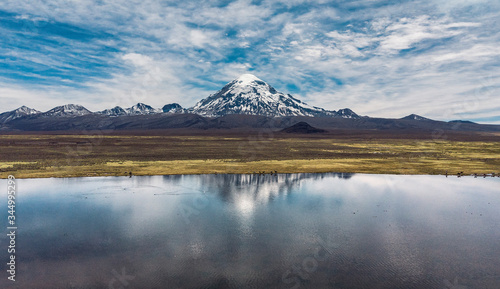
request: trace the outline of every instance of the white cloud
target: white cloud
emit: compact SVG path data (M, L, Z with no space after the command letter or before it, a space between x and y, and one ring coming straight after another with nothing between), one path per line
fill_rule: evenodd
M23 15L18 15L14 17L14 19L21 20L29 20L35 22L41 21L45 21L45 22L49 21L49 19L45 17L35 16L28 15L26 14L21 14Z
M251 0L237 0L239 1L234 1L225 7L221 8L217 7L206 7L192 16L202 24L215 24L227 27L244 26L246 25L259 26L265 18L269 17L272 13L271 9L265 6L261 6L253 5Z
M462 50L454 52L450 52L434 56L432 59L437 62L467 61L469 62L480 61L482 57L487 60L492 57L500 56L500 51L497 46L488 45L482 44L477 44L472 47Z
M128 53L124 55L123 54L122 59L123 59L131 62L133 65L141 67L146 67L150 65L152 61L153 60L149 57L141 54L135 53Z
M400 50L408 49L413 47L420 42L429 39L441 39L459 35L465 33L465 30L450 29L452 28L475 27L481 26L479 23L446 23L447 19L432 20L429 15L423 15L413 19L405 18L400 18L397 22L389 24L385 29L385 32L389 34L385 36L381 40L380 45L381 53L396 52Z
M459 100L467 99L481 86L479 80L488 75L498 78L500 31L496 20L500 15L500 2L483 0L469 1L464 0L452 1L437 0L401 1L391 6L385 1L339 1L334 8L328 0L309 1L301 0L283 1L267 0L260 3L248 0L232 1L224 6L215 6L213 1L162 2L151 0L70 1L59 0L9 1L2 2L4 11L17 13L16 21L47 21L55 25L62 23L82 28L90 35L108 35L85 42L52 33L49 26L37 26L30 37L43 37L49 42L60 43L52 46L42 43L35 49L19 49L0 45L0 55L9 57L13 61L29 63L35 71L16 71L26 77L43 77L42 69L85 72L87 76L82 80L52 76L60 82L88 88L75 88L58 84L14 85L9 78L0 78L1 97L10 99L7 110L26 103L12 101L12 94L31 100L43 98L38 109L47 109L51 105L64 103L64 95L72 95L72 102L78 102L92 109L102 109L115 105L129 106L139 101L159 106L173 101L188 106L218 89L220 85L250 71L285 92L288 83L297 86L297 95L311 104L331 109L349 107L361 114L395 117L416 113L440 119L455 118L453 111L444 113ZM490 96L484 97L474 109L461 114L470 117L490 117L496 113L487 110L499 90L492 90ZM8 43L20 35L0 25L1 31ZM95 68L87 62L110 66L109 71L92 74ZM115 51L106 54L92 53L104 47Z

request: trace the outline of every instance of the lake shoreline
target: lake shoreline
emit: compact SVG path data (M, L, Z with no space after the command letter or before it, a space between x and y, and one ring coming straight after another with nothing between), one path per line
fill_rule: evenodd
M37 178L61 178L84 177L151 176L176 175L198 175L233 174L267 175L305 173L334 173L388 175L439 175L453 177L461 172L461 177L478 175L481 179L485 173L489 178L493 173L495 177L499 175L496 171L489 169L462 170L458 168L441 171L433 170L427 173L428 165L392 163L387 162L347 159L338 160L330 159L318 159L314 160L302 160L239 162L232 160L159 161L149 162L138 162L128 161L110 162L100 165L68 166L48 167L43 170L25 170L1 172L0 179L5 179L11 174L18 179ZM255 168L267 167L267 170L259 170ZM392 165L390 171L385 169ZM358 165L358 170L353 168Z

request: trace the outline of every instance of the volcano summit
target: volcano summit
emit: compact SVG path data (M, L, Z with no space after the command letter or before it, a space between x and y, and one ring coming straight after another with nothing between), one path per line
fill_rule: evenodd
M198 102L194 107L190 109L190 112L204 116L211 117L217 117L232 114L258 115L274 117L295 116L328 116L348 118L359 118L359 116L350 110L346 109L339 111L329 111L322 108L311 106L295 98L291 95L280 92L262 80L251 74L243 74L238 78L229 83L216 93Z

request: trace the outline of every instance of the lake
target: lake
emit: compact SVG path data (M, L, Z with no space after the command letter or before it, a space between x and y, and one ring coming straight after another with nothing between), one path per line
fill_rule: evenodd
M9 281L4 264L0 281L0 288L371 288L500 288L500 178L342 174L322 174L146 176L51 179L17 179L16 219L18 228L16 239L16 282ZM0 238L0 256L3 264L9 263L7 227L7 193L0 199L0 215L5 233ZM7 180L0 180L2 191L7 192Z

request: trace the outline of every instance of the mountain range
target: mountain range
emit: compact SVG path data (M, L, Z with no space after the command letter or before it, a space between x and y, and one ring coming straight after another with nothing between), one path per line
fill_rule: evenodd
M414 114L398 119L371 118L366 116L360 116L348 108L341 109L337 111L325 109L309 105L290 95L278 91L270 85L253 75L245 74L228 83L220 90L196 103L193 107L185 108L176 103L167 104L160 108L154 108L142 102L128 108L123 108L119 106L101 111L93 112L78 104L70 104L59 106L44 112L23 106L15 110L0 114L0 130L5 131L19 130L24 131L31 131L89 129L111 128L116 129L148 129L181 128L189 127L206 129L211 128L223 128L250 127L254 128L274 126L282 129L301 121L306 121L318 128L346 128L381 129L426 128L439 127L452 130L489 130L500 131L500 126L488 125L481 125L466 121L458 121L444 122L436 121Z
M226 85L219 91L200 101L190 108L183 108L177 103L168 104L160 108L155 108L143 103L139 103L129 108L123 108L119 106L101 111L93 112L78 104L69 104L56 107L46 112L41 112L24 106L13 111L0 114L0 123L5 123L19 118L36 115L44 117L57 116L80 116L94 113L114 117L129 115L147 115L161 113L190 113L208 117L218 117L231 114L259 115L273 117L296 116L324 116L348 118L357 118L361 117L348 108L337 111L331 111L309 105L295 98L291 95L282 93L252 74L245 74Z

